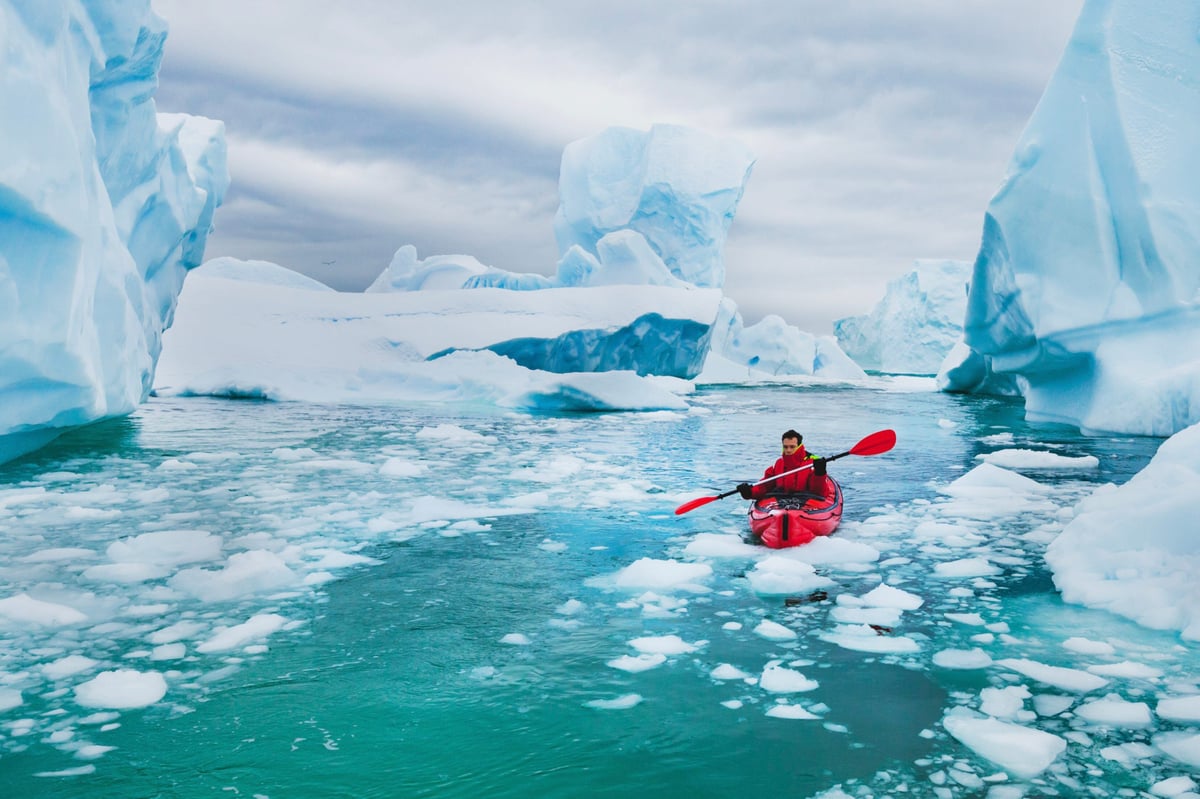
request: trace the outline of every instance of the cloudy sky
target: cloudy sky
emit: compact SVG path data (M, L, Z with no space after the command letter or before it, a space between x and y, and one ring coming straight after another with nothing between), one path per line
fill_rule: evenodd
M889 281L909 271L915 258L974 259L986 204L1002 179L1013 148L1061 54L1083 0L741 0L610 0L397 2L393 0L152 0L170 28L157 99L159 110L188 112L225 120L233 182L206 254L272 260L345 290L361 290L387 265L397 247L413 243L421 256L463 252L502 269L551 274L558 256L553 234L559 162L565 144L617 124L646 130L653 123L677 123L740 140L758 157L726 248L727 291L749 322L773 312L811 332L830 333L832 320L870 311Z

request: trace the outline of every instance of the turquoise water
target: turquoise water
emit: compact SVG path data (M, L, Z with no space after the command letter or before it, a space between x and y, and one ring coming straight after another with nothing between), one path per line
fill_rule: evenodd
M10 620L0 650L0 683L21 690L22 704L0 713L0 786L19 797L475 797L815 795L836 785L864 795L985 795L982 779L1000 771L948 736L938 723L948 707L970 706L983 688L1013 681L995 669L950 671L930 665L938 650L979 646L945 612L979 612L1010 631L986 646L995 658L1023 657L1072 666L1060 642L1071 635L1122 642L1113 660L1151 657L1162 678L1113 688L1131 699L1197 679L1196 651L1104 613L1062 605L1039 558L1044 529L1100 482L1123 483L1154 454L1157 439L1082 436L1063 427L1028 427L1013 401L876 390L815 387L711 390L696 395L694 413L525 416L478 409L349 407L206 400L153 400L132 417L77 431L31 457L0 468L0 599L22 592L84 609L88 622L58 627ZM778 432L792 426L804 432L811 451L832 454L879 428L897 429L897 450L874 458L847 458L830 467L847 490L846 518L838 537L878 548L879 561L819 567L832 582L824 602L755 594L745 577L761 555L711 558L712 573L700 589L620 590L610 578L639 559L691 561L684 549L700 535L743 533L745 505L734 498L676 517L670 511L685 499L755 477L774 458ZM913 539L912 530L941 509L938 488L960 476L998 442L1100 457L1099 470L1038 475L1053 490L1053 507L971 521L1001 574L956 597L929 576L947 547ZM204 529L223 540L222 561L174 566L219 572L238 551L272 552L295 576L250 590L232 579L190 594L169 576L115 582L101 569L108 544L142 533ZM1029 795L1069 794L1077 786L1145 788L1181 768L1162 755L1121 762L1098 752L1148 740L1152 730L1086 730L1068 716L1035 722L1055 734L1078 733L1061 761L1026 789ZM882 578L926 599L896 630L920 644L917 653L863 653L827 641L838 595L864 595ZM100 716L74 702L73 685L111 667L163 672L169 689L159 704ZM714 679L714 667L731 663L753 676L780 659L820 684L815 690L785 697L820 717L795 721L765 715L780 699L752 681ZM629 672L607 665L640 637L667 634L696 646L647 671ZM198 645L222 628L273 612L289 623L248 647L207 654ZM159 659L148 642L156 630L182 621L195 626L181 653ZM73 653L96 661L89 671L54 681L42 667ZM796 640L771 641L753 630L765 618L796 630ZM641 701L615 710L589 705L633 695Z

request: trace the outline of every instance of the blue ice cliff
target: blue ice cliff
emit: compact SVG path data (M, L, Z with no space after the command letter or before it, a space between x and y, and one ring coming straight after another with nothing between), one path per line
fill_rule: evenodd
M219 122L182 115L157 114L153 98L167 27L145 1L74 3L66 0L0 1L0 45L4 67L0 77L0 351L0 462L41 445L68 427L130 412L149 392L161 342L188 269L200 264L213 216L228 184L223 127Z
M1068 423L1089 430L1168 436L1200 420L1200 209L1200 5L1184 0L1148 4L1127 0L1087 0L1057 70L1018 143L1005 180L986 211L981 247L974 266L964 323L965 347L951 355L938 377L948 391L1010 391L1024 396L1029 419Z

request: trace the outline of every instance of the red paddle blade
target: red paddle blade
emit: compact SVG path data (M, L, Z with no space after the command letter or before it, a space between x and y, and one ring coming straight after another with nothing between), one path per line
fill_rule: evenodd
M720 499L720 496L706 496L691 500L681 505L674 511L675 515L680 515L688 512L696 508Z
M891 450L895 445L897 438L895 431L891 429L885 429L871 434L863 438L850 450L850 454L865 456L880 454Z

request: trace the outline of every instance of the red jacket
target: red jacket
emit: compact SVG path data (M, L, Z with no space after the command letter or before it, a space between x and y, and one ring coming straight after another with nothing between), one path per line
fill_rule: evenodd
M826 478L814 475L811 467L802 471L787 475L779 479L754 486L751 491L753 497L758 498L772 494L810 492L824 494ZM811 463L811 457L802 445L792 453L783 456L764 472L763 479L793 470Z

